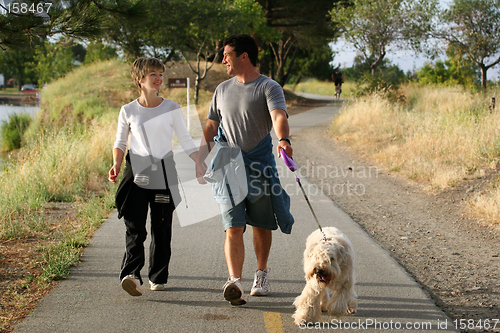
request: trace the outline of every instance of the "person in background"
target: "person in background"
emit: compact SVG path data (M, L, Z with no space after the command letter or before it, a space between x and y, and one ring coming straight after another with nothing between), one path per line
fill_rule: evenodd
M339 99L342 91L341 87L344 82L344 79L342 74L339 68L337 68L334 71L333 75L332 73L332 80L334 81L335 87L335 95L336 99Z

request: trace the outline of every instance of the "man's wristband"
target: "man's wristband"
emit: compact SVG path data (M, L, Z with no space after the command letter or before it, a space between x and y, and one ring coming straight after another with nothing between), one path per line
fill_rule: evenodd
M288 142L291 146L291 140L288 138L282 138L278 140L280 141L278 142L284 141Z

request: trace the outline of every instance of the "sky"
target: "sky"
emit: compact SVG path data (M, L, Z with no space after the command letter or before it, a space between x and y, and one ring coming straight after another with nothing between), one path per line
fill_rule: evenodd
M410 51L398 51L389 53L389 51L387 57L393 64L397 65L405 72L409 70L417 69L423 66L426 61L430 62L430 60L422 56L417 56ZM334 66L340 65L341 68L352 67L356 54L356 50L348 44L343 41L338 41L340 42L331 45L332 49L336 52L333 62Z
M388 53L389 54L385 57L390 60L392 64L398 65L404 72L410 71L421 68L427 62L432 62L430 59L417 55L411 51L397 51ZM343 41L338 41L340 42L331 45L332 49L337 53L333 60L333 65L336 66L340 65L341 68L348 67L352 67L356 53L355 49ZM489 80L500 80L500 64L488 70L487 74ZM452 0L440 0L441 5L444 9L448 7L448 3L452 2ZM443 54L442 59L443 60L447 59Z
M390 60L392 64L396 65L405 72L420 68L424 66L425 62L432 62L431 60L423 56L419 56L411 51L395 51L387 54L386 58ZM340 41L335 44L331 44L332 48L336 53L333 60L333 64L336 68L339 64L341 68L352 67L356 54L356 50L343 41ZM500 64L498 64L487 71L488 80L496 81L500 81ZM446 56L441 56L442 60L446 60Z

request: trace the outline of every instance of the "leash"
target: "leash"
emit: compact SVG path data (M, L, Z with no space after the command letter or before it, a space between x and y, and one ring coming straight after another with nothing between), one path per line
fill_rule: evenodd
M296 172L297 168L297 166L295 162L292 157L288 157L283 149L282 151L281 149L281 158L282 156L284 162L289 169L289 170L293 172L296 178L296 182L297 182L311 211L314 218L323 236L322 240L327 240L325 233L324 233L317 217L308 198L304 189Z

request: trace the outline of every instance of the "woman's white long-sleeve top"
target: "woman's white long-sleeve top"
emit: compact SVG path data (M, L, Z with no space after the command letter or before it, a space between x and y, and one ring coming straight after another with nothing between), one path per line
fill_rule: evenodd
M137 99L121 107L118 122L118 127L115 142L113 148L120 148L125 154L127 147L127 143L130 133L130 139L129 148L135 155L146 156L152 155L159 160L172 150L172 145L174 134L176 134L180 144L185 152L189 155L194 152L198 151L198 147L190 136L186 127L183 114L179 105L175 102L171 100L165 99L156 107L151 108L140 105Z

